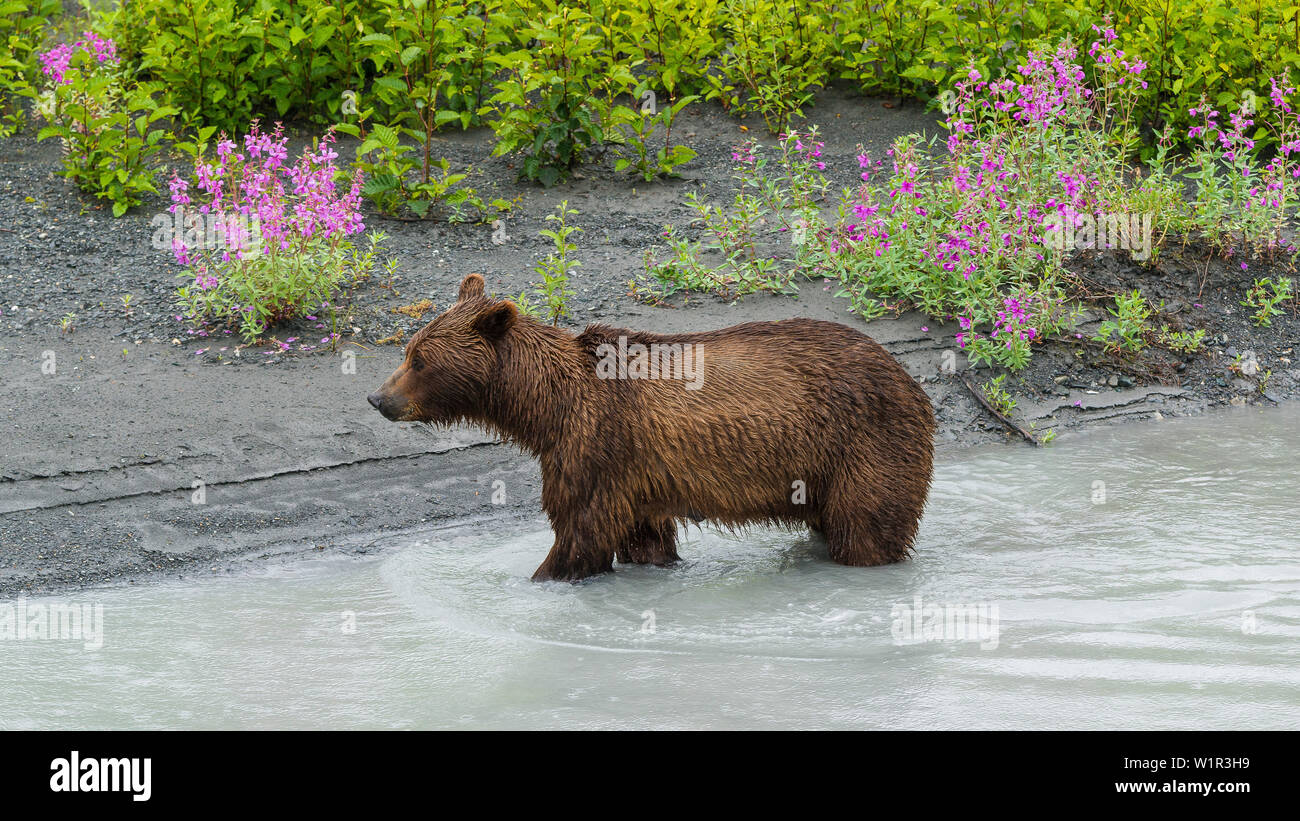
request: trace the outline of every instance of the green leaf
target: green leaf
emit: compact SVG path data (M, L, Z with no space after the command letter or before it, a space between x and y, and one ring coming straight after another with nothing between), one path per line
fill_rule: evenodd
M417 45L413 45L403 49L400 55L400 61L403 66L409 66L412 62L420 57L423 53L422 47Z

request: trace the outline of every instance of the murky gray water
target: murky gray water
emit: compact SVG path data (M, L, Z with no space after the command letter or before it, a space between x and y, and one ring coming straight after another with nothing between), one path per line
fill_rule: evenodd
M29 607L69 601L103 606L103 647L86 650L82 640L0 640L2 728L314 727L629 728L1300 728L1300 411L1293 407L1108 429L1066 439L1047 449L993 447L942 458L915 561L868 571L828 563L823 545L800 535L765 531L740 538L691 529L677 569L632 568L582 585L535 585L526 580L549 546L549 532L431 534L369 559L317 558L238 577L95 591L24 602Z

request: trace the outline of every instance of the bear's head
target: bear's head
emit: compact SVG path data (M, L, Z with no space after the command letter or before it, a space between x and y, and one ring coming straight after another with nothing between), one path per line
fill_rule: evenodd
M414 335L406 347L404 361L376 392L368 396L369 403L389 420L446 423L473 417L481 410L486 389L497 367L496 346L517 321L518 313L512 302L487 298L483 277L471 273L461 282L457 302Z

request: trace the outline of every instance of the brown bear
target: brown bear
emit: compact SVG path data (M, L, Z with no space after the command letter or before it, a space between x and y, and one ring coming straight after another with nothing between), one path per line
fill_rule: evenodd
M664 335L593 325L576 335L522 316L512 302L486 297L483 277L470 273L461 284L457 303L411 337L403 363L368 400L389 420L445 424L463 421L483 426L535 455L541 464L543 506L554 528L555 543L533 579L573 581L611 570L614 561L665 565L675 561L678 522L707 519L729 527L760 523L789 526L804 524L824 534L832 560L849 565L876 565L900 561L911 551L932 476L933 411L927 395L881 346L862 333L836 323L806 319L748 323L712 332Z

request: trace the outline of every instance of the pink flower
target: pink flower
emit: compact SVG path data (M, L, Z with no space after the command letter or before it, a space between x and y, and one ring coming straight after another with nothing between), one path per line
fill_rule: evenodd
M42 66L42 72L53 81L55 86L61 86L68 82L66 75L77 52L84 52L93 62L93 67L110 62L117 63L116 46L112 40L100 37L92 32L86 31L81 39L71 45L61 44L46 52L38 54L38 59Z

